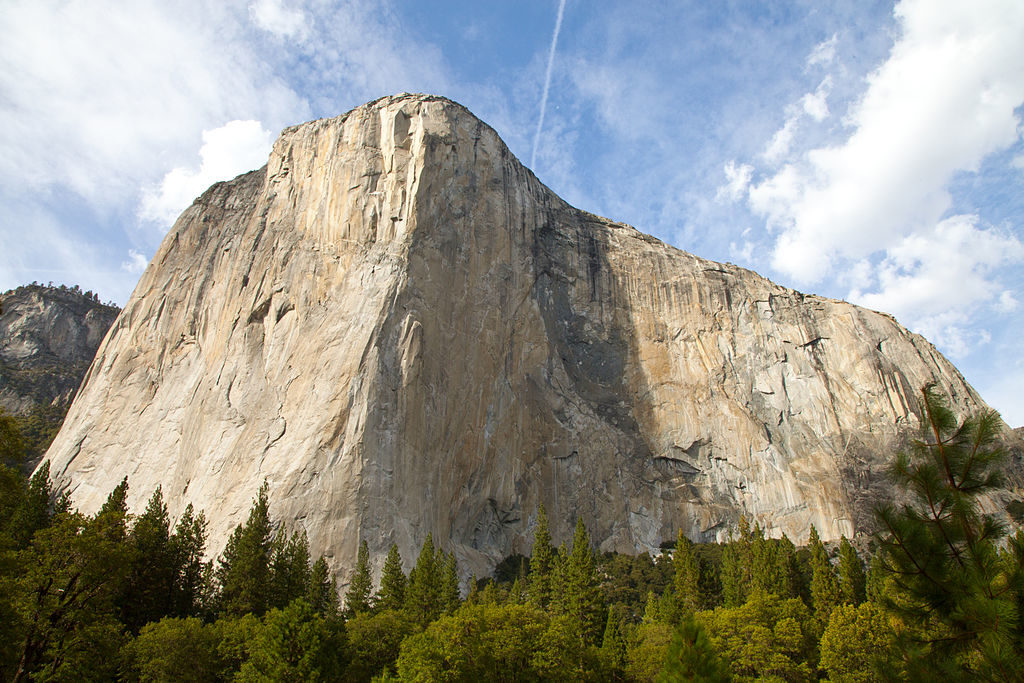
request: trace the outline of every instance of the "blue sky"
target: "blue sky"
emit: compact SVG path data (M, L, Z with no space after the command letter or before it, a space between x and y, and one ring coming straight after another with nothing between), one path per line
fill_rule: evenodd
M123 304L176 215L212 182L261 166L278 131L289 124L340 113L379 96L404 91L438 93L457 100L488 122L547 185L578 207L624 222L698 255L751 268L781 284L887 311L934 342L1011 425L1024 425L1024 8L1020 0L906 0L899 2L602 2L597 0L469 2L288 0L88 2L5 0L0 4L0 176L0 290L35 280L76 284Z

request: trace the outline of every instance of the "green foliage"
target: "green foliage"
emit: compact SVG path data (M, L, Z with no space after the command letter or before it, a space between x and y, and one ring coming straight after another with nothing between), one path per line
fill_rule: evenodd
M402 560L396 544L393 543L385 559L378 591L374 598L374 608L378 610L401 610L405 604L405 596L407 585L407 578L402 568Z
M674 632L673 627L665 623L655 622L648 622L638 626L629 642L627 657L626 675L629 680L640 681L654 681L663 669L665 664L669 648Z
M578 639L564 621L552 618L544 611L529 605L464 605L453 614L445 616L430 624L426 630L405 640L397 664L398 676L403 680L428 681L514 681L569 680L579 679L579 662L593 663L579 652Z
M866 598L866 578L861 561L855 549L846 538L842 535L839 553L839 585L841 600L845 603L856 606L861 604Z
M356 569L345 596L345 611L349 616L364 613L369 611L372 592L372 579L370 565L368 543L364 540L360 544L357 557Z
M22 435L15 417L7 414L4 409L0 407L0 464L15 469L22 463L26 455L26 447Z
M345 633L341 620L327 618L313 610L301 597L282 609L274 608L265 615L262 626L255 634L248 647L249 658L241 667L235 680L243 682L286 681L334 681L339 679L345 668Z
M700 567L693 550L692 544L680 529L672 559L674 570L673 586L676 598L681 608L688 613L692 613L701 607L699 584L700 576Z
M169 617L143 627L138 636L123 647L121 656L125 664L121 674L125 680L146 683L180 682L211 683L227 677L227 664L217 650L221 640L220 628L205 624L196 617L174 618Z
M914 628L899 643L915 677L970 677L982 680L1010 680L1024 676L1024 658L1020 657L1021 628L1017 604L1024 577L1016 547L1008 554L1009 560L999 554L998 544L1006 532L993 516L981 513L978 498L1002 484L1001 466L1006 456L998 443L1000 420L993 410L972 416L959 423L946 401L931 385L923 390L925 439L914 441L910 453L898 456L889 472L895 483L906 493L907 502L898 507L889 504L876 512L884 534L880 538L882 564L898 594L886 596L886 604Z
M879 606L871 603L863 603L858 606L848 603L834 609L820 641L820 666L828 675L830 680L858 683L878 680L882 673L891 678L898 679L900 674L898 663L887 657L896 641L891 617Z
M577 522L571 551L564 554L564 559L560 563L557 582L557 593L551 597L555 612L568 616L578 628L581 642L584 646L597 643L604 623L604 604L589 535L581 518Z
M397 661L402 643L407 637L420 630L404 611L386 610L375 614L359 613L345 623L349 646L350 663L344 680L355 682L368 680L373 677L385 673L394 674Z
M818 535L816 528L812 524L808 544L811 555L810 562L812 575L810 589L814 618L820 632L828 622L829 617L833 608L840 603L841 597L838 580L830 561L826 550Z
M548 521L543 504L538 507L537 518L537 527L534 534L534 541L530 563L529 585L527 590L531 604L544 608L549 606L552 595L552 584L556 558L548 528Z
M26 487L13 497L9 521L3 526L17 548L26 548L36 531L46 527L50 520L50 501L52 494L49 478L49 461L42 463ZM14 485L18 486L21 478L16 476Z
M309 586L307 594L307 602L319 613L329 617L334 616L339 612L339 605L337 588L335 578L331 575L326 560L320 556L311 568Z
M608 610L608 614L600 648L600 659L604 670L615 678L621 678L625 670L627 653L626 644L619 625L615 610Z
M697 622L705 628L714 649L729 664L736 681L751 681L762 677L775 678L788 681L812 681L816 665L816 639L810 613L801 600L794 598L784 599L755 589L744 606L736 607L721 607L709 612L697 613Z
M269 514L268 487L265 481L254 500L247 522L238 526L231 535L219 560L216 574L220 590L220 610L222 614L239 616L249 613L259 616L265 613L268 607L271 583L270 560L273 545L271 537L271 524Z
M442 576L444 554L435 549L431 533L428 533L420 552L416 565L410 573L406 595L405 606L416 621L424 627L443 613Z
M441 593L440 598L443 611L450 614L456 610L460 604L460 592L457 563L454 553L450 553L445 556L440 578L441 584Z
M179 520L170 539L169 544L177 574L174 584L173 615L180 617L206 615L212 608L214 588L212 561L203 562L205 548L207 523L203 512L196 514L190 502Z
M308 542L305 533L301 530L289 535L283 529L278 532L272 545L270 564L270 596L269 605L280 609L290 604L294 600L305 597L308 593L311 573Z
M753 537L749 524L745 516L741 516L738 531L738 538L730 540L723 551L722 559L721 578L723 601L725 606L738 606L744 603L752 583L752 576L751 569L752 565Z
M178 574L177 560L171 541L168 515L159 486L150 499L144 512L136 518L128 537L127 547L128 573L124 587L119 598L121 621L132 633L137 633L147 623L154 622L174 613L174 604Z
M703 629L691 614L686 616L675 630L668 648L664 669L656 679L657 683L675 683L683 681L701 681L711 683L725 683L731 680L729 668L720 659Z

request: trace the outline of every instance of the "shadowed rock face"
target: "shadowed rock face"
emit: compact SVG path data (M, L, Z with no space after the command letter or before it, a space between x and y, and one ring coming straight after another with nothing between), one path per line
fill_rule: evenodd
M694 540L721 539L743 514L802 543L813 523L827 540L866 528L872 503L885 494L882 464L920 426L916 396L926 382L937 381L961 413L985 407L980 398L933 346L883 314L779 287L750 271L697 258L625 226L575 209L553 194L516 160L494 132L461 106L439 97L404 95L378 100L334 119L315 121L283 131L265 168L211 187L175 223L102 347L50 453L53 476L83 510L95 510L125 474L137 509L161 483L173 516L190 501L210 518L211 549L218 551L266 478L273 512L288 528L306 530L313 554L325 554L344 581L354 564L358 543L366 539L378 565L393 540L409 565L428 531L457 554L463 572L483 574L509 552L529 552L535 509L545 503L557 542L568 538L581 515L601 549L634 552L654 549L681 528Z

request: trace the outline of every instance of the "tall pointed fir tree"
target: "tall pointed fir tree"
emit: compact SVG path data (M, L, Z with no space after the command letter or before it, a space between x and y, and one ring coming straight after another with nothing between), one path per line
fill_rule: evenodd
M298 598L305 597L308 591L310 572L310 562L308 542L305 532L301 529L289 535L282 527L278 532L272 545L270 565L270 607L282 609Z
M1009 538L1008 551L1001 557L998 548L1007 531L995 517L982 511L979 499L1003 484L1003 466L1007 457L1000 438L1004 427L995 411L980 412L959 422L946 400L932 384L922 390L924 438L913 442L910 453L898 455L889 472L893 480L906 494L904 504L884 506L876 512L882 528L880 557L894 589L886 603L915 628L900 642L914 677L931 680L1024 680L1024 659L1021 655L1022 627L1018 603L1024 587L1024 535Z
M330 573L326 560L321 556L312 565L310 575L309 590L307 596L307 601L317 613L329 618L335 616L339 610L339 604L337 588L335 579Z
M866 578L862 564L856 550L846 537L842 535L839 552L839 581L840 595L843 602L858 606L865 600Z
M352 616L369 611L372 592L372 581L368 545L364 539L360 544L357 556L356 568L345 596L345 611L347 615Z
M212 584L212 562L204 560L207 522L203 512L196 514L190 502L179 519L170 540L170 544L178 574L175 581L174 598L174 617L202 616L210 609L214 586Z
M255 498L247 521L236 528L230 537L218 562L217 577L220 590L220 610L224 615L241 616L250 613L260 616L266 612L270 600L271 586L270 562L272 546L272 531L269 513L268 486L265 481Z
M548 521L543 503L538 507L537 520L537 525L534 535L534 540L530 562L530 571L527 591L531 603L542 608L547 608L551 600L553 574L555 569L556 554L551 542L551 538L548 527Z
M579 518L575 530L572 548L566 555L561 566L559 586L555 600L558 611L568 616L579 629L581 642L585 646L597 643L604 623L604 604L589 535L581 517Z
M401 610L405 604L407 585L407 578L402 568L402 561L397 545L393 543L390 548L383 565L379 588L374 598L374 610Z
M811 525L808 545L810 553L811 577L811 599L815 622L819 628L819 632L823 630L834 607L839 604L841 596L838 582L827 552L819 536L815 527Z
M730 539L723 550L721 576L722 592L724 605L728 607L735 607L740 606L744 603L751 588L752 576L751 571L753 535L746 517L741 514L738 530L738 536Z
M701 599L699 586L700 574L700 567L693 549L693 545L680 529L678 533L676 544L672 558L674 572L673 583L675 595L680 607L684 613L691 613L701 609Z
M408 586L406 592L406 606L414 619L424 626L440 616L442 609L441 570L432 537L432 532L428 534L422 546L416 565L410 573Z
M121 620L131 632L136 633L147 623L154 622L173 613L176 582L178 578L177 560L171 542L169 517L162 496L162 491L159 486L151 497L144 512L136 518L128 537L128 552L129 564L127 580L119 600L121 611Z
M457 562L454 551L444 556L444 561L441 573L441 603L443 611L449 614L454 612L460 606L460 591Z

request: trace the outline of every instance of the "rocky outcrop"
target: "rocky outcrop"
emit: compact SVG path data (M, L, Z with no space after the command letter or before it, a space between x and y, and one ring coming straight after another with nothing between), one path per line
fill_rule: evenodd
M91 292L82 292L79 288L57 287L34 284L20 287L0 295L0 407L8 413L34 421L34 426L44 433L58 426L103 338L120 310L115 306L101 303ZM35 443L30 443L30 457L42 455Z
M529 552L534 511L544 502L557 540L569 539L576 517L581 515L601 549L631 552L654 549L681 528L693 539L721 539L742 514L802 542L813 523L827 540L865 528L873 501L888 494L881 473L886 460L920 424L916 395L924 384L937 381L962 413L984 408L983 401L933 346L883 314L780 287L750 271L687 254L627 226L575 209L554 195L514 158L495 132L459 105L438 97L405 95L380 99L339 117L285 129L264 168L210 188L175 223L103 344L50 454L54 479L85 510L95 510L122 476L129 476L131 505L139 508L160 483L173 516L190 501L210 517L211 547L216 550L244 515L263 480L270 483L272 512L287 526L306 530L313 553L326 555L344 580L364 539L379 562L393 540L409 563L428 532L456 554L464 571L481 574L510 552Z

